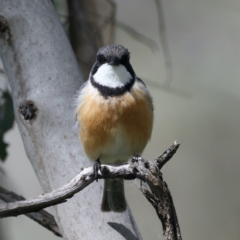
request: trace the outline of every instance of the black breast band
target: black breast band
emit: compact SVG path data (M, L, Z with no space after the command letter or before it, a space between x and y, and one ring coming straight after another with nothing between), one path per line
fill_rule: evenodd
M135 81L134 77L133 79L132 77L127 84L121 87L112 88L110 87L104 86L96 82L92 76L91 76L90 80L93 86L98 89L102 96L106 98L115 96L119 96L123 94L128 91L130 91Z

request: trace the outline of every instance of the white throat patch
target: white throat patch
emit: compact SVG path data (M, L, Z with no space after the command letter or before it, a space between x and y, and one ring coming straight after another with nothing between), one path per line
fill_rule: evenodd
M97 72L93 75L95 82L99 83L100 85L105 86L112 88L121 87L127 84L132 77L131 75L123 65L113 66L106 63L105 64L98 68Z

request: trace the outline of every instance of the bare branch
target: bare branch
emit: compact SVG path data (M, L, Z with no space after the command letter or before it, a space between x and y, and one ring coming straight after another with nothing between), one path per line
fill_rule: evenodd
M165 238L169 240L182 240L177 217L171 194L165 181L163 181L162 174L160 171L163 166L167 163L176 152L180 145L176 141L155 161L149 161L144 159L140 156L134 156L131 162L118 166L101 165L101 170L98 171L98 179L117 178L122 178L128 180L137 178L147 183L150 190L141 186L140 189L144 195L156 210L158 216L162 223ZM82 190L94 181L94 174L92 166L84 169L73 179L69 183L58 189L46 194L41 195L34 199L5 204L0 205L0 218L11 216L17 216L21 214L25 214L33 211L37 211L43 208L47 207L67 201L67 198L71 198L76 193Z
M180 145L181 144L179 144L175 141L163 154L156 159L159 170L160 169L169 161L176 152Z
M84 169L73 179L67 184L60 188L49 193L43 194L36 198L27 200L14 203L0 204L0 218L12 216L16 216L39 210L47 207L61 203L66 202L68 198L70 198L76 193L80 191L86 187L94 181L93 168L89 167ZM102 169L104 169L104 172L110 172L112 176L107 176L104 178L119 178L117 177L123 178L124 172L127 176L132 175L132 180L134 177L133 171L127 173L129 164L126 165L115 167L104 165L102 165ZM98 176L99 179L103 178L102 173L99 171Z
M26 216L35 221L44 227L51 231L56 235L60 237L62 237L62 236L53 216L47 212L43 210L38 211L40 212L35 212L27 213ZM25 200L25 198L16 194L17 193L11 192L1 187L0 188L0 199L5 202L10 203L8 202L13 202Z

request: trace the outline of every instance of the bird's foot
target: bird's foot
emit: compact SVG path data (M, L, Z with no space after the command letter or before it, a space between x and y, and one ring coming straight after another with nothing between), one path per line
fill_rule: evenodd
M142 159L140 155L138 154L134 154L133 159L132 157L132 161L133 163L138 161Z
M93 166L93 170L94 178L98 183L98 170L102 171L101 170L101 163L99 159L98 159L94 162Z

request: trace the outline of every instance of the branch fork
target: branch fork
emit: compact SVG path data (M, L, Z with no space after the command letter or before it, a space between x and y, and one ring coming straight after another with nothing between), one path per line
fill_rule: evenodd
M119 166L101 165L101 169L98 170L97 175L97 179L118 178L122 178L128 180L135 179L139 179L147 183L148 187L141 185L139 188L143 194L155 209L158 216L162 223L165 239L170 240L182 240L181 234L176 212L171 194L165 181L163 180L161 170L164 165L169 161L176 152L180 145L175 141L163 154L154 161L149 161L144 159L138 155L134 156L131 162ZM35 212L47 207L65 202L75 194L85 188L95 180L94 171L93 167L88 167L83 169L80 173L67 184L60 188L49 193L43 194L33 199L22 200L15 202L11 202L4 204L0 204L0 218L12 216L17 216L23 214L28 214L31 212ZM0 187L0 199L4 200L1 194L3 194L3 189Z

